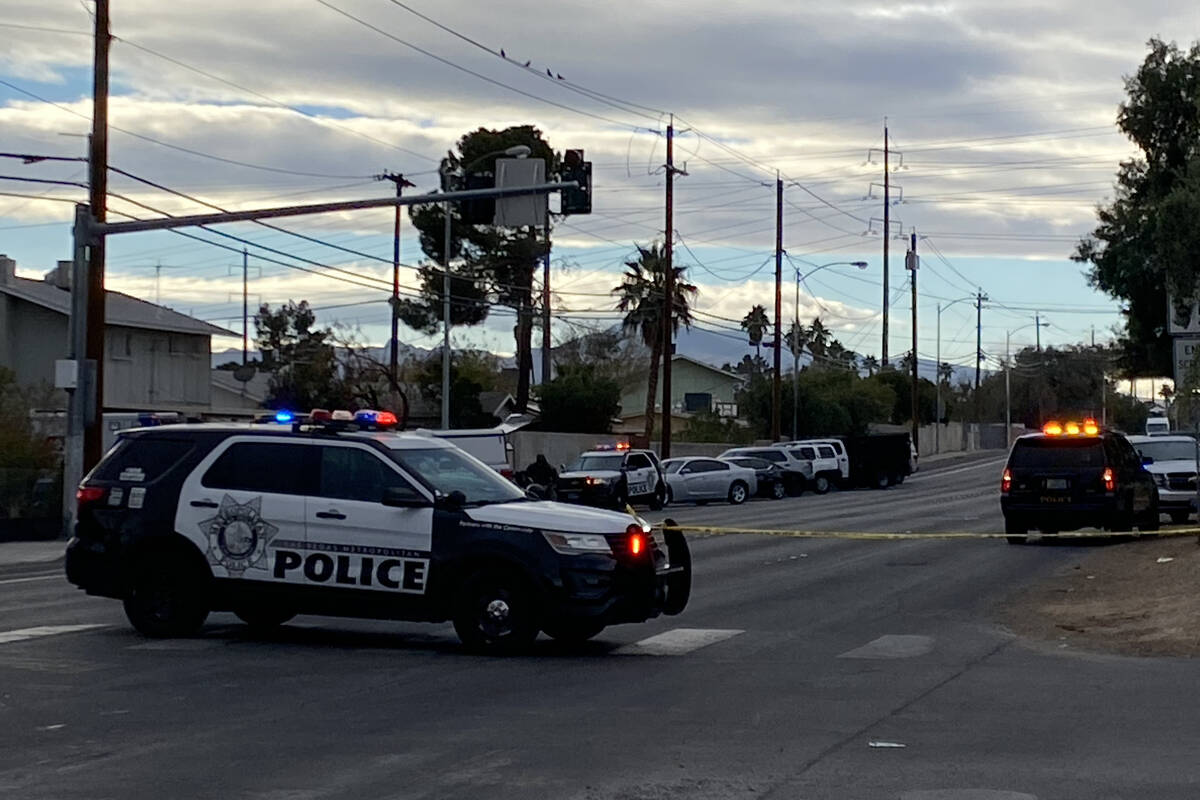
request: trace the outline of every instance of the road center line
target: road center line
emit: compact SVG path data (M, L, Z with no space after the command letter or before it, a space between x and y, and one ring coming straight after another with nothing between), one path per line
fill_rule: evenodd
M613 653L619 655L677 656L726 640L744 632L738 629L704 629L678 628L617 648Z
M39 626L0 632L0 644L18 642L48 636L101 628L109 626L102 624L77 624L73 625Z

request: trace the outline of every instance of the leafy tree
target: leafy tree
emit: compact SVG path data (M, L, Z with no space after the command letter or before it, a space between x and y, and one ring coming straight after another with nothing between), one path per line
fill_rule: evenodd
M722 370L747 377L760 376L766 374L770 369L768 362L760 356L747 354L735 366L728 363L722 365Z
M407 394L400 375L393 381L389 364L380 360L364 339L359 329L336 323L331 331L336 363L343 386L352 406L359 408L382 409L393 411L403 424L407 420L410 408Z
M553 380L536 388L541 414L539 427L552 431L582 433L609 433L613 418L619 413L621 389L617 381L605 376L597 364L578 364L559 367L559 372Z
M893 392L894 400L886 421L896 424L909 424L912 418L912 377L910 364L906 369L884 369L866 381L886 386ZM923 378L918 381L918 418L922 425L934 422L936 418L936 388L933 382Z
M793 433L797 437L817 435L850 434L865 432L870 423L889 421L897 400L895 392L888 386L876 380L862 378L852 371L836 369L803 370L796 379L797 389L798 430ZM750 424L752 432L759 437L769 437L771 428L771 380L760 375L752 378L738 394L739 410ZM781 387L782 408L791 410L793 402L792 381L785 381ZM790 412L785 415L790 421Z
M315 407L346 408L352 404L340 376L329 329L315 327L315 315L306 300L298 303L290 301L274 310L267 304L261 304L255 316L256 345L263 354L263 369L271 375L266 403L267 408L286 408L305 411Z
M617 295L617 309L624 313L622 328L627 335L637 335L651 351L645 414L646 422L645 437L653 439L654 413L659 371L664 349L663 335L665 288L667 269L665 254L660 244L652 244L648 247L638 246L638 258L625 263L626 269L621 284L613 289L613 294ZM672 264L673 294L671 327L676 333L681 326L691 328L691 304L699 289L686 280L686 268Z
M754 439L754 431L748 426L741 424L735 419L721 416L709 409L694 414L689 418L683 431L676 437L678 441L723 443L732 444L751 444Z
M494 357L487 353L462 349L452 354L450 372L450 390L449 421L452 428L490 427L495 424L495 419L481 408L479 396L482 391L491 390L499 374ZM428 401L440 406L442 398L442 353L433 353L417 365L415 379L421 395Z
M1093 285L1125 303L1126 330L1120 341L1122 364L1130 376L1171 374L1171 340L1166 334L1168 292L1187 306L1200 288L1200 203L1200 44L1186 52L1155 37L1148 42L1150 51L1134 76L1125 79L1127 98L1120 106L1116 124L1142 152L1141 156L1121 163L1117 174L1116 196L1112 203L1097 210L1099 225L1077 245L1073 258L1091 265L1089 276ZM1190 310L1180 307L1171 313L1190 316Z
M761 357L761 345L765 334L771 325L764 306L760 305L755 305L740 322L742 329L747 331L749 341L756 349L756 357Z
M549 246L546 235L533 235L529 230L466 222L461 207L451 207L451 249L449 261L459 257L460 263L451 267L451 318L454 325L474 325L485 321L490 304L506 306L515 309L518 321L514 331L518 361L517 408L524 410L528 397L532 359L533 303L532 278ZM490 155L521 144L530 148L530 158L545 160L548 176L557 172L559 159L536 127L525 125L499 130L479 129L463 135L457 143L457 152L450 152L440 165L450 190L466 188L474 177L493 174L496 165ZM410 207L410 216L419 233L422 250L433 262L420 267L421 290L419 299L402 301L400 308L401 318L410 326L428 333L438 330L443 312L444 211L441 204ZM463 168L471 168L471 175L463 175Z

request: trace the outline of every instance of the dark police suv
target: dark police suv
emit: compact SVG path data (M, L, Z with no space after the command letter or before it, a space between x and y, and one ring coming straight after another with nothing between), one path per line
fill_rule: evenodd
M1135 525L1140 531L1157 531L1159 526L1159 500L1153 478L1143 467L1141 459L1126 437L1118 432L1102 429L1091 419L1081 423L1048 422L1041 433L1022 436L1014 443L1002 476L1001 503L1009 544L1025 543L1029 531L1035 529L1047 533L1093 527L1115 531L1131 531Z
M481 462L445 441L415 434L360 430L352 423L305 426L211 424L166 426L127 432L79 487L77 520L65 563L68 580L90 593L120 599L133 626L148 636L188 635L198 630L210 611L231 611L253 626L277 626L298 613L436 622L450 620L463 643L477 650L512 651L528 646L541 630L558 639L584 640L610 625L682 612L690 592L690 553L681 533L655 531L631 515L535 500Z

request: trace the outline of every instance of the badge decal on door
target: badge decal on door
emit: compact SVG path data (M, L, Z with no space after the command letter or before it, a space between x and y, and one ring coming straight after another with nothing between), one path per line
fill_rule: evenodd
M278 532L278 528L261 518L261 497L255 498L242 505L229 495L225 495L216 516L203 521L198 525L208 540L207 556L210 563L224 567L235 577L239 577L248 568L266 568L266 546Z

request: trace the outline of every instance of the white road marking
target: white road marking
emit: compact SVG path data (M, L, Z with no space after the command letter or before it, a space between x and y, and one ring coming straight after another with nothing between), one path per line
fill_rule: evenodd
M860 647L841 654L837 658L862 659L891 659L908 658L926 654L932 650L934 642L933 637L917 635L884 635Z
M613 652L618 655L679 656L725 640L745 632L739 629L705 629L677 628L618 648Z
M16 584L21 583L59 579L63 578L62 572L53 574L36 576L11 579L0 580L0 585Z
M16 642L47 636L90 630L109 626L102 624L77 624L73 625L41 626L0 632L0 644Z
M982 462L960 467L934 471L926 473L919 473L908 478L908 482L923 480L931 478L938 478L986 468L995 469L1001 466L1005 462L1007 455L1002 458L990 459Z

